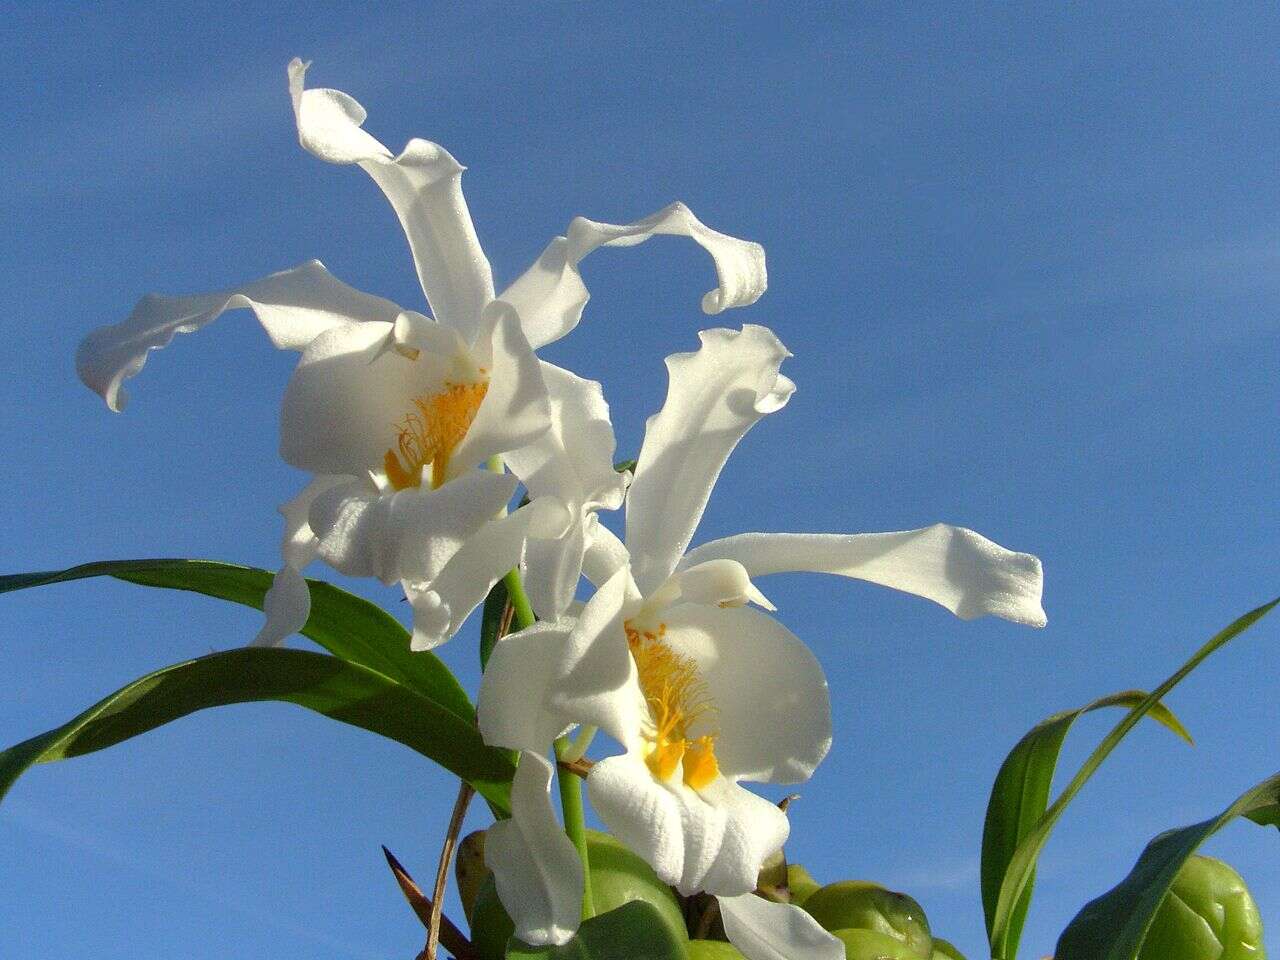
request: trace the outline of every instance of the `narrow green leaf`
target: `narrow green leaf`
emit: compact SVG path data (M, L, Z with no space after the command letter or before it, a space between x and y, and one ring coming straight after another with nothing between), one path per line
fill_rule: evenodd
M563 946L532 947L515 938L509 941L506 953L507 960L686 960L687 949L675 937L654 906L644 901L636 900L583 922L575 938Z
M1067 926L1058 942L1055 953L1057 960L1134 960L1160 905L1182 866L1201 844L1225 825L1241 815L1266 824L1273 824L1280 804L1280 773L1249 790L1217 816L1200 823L1163 833L1149 843L1126 878L1109 891L1086 905Z
M482 673L493 650L505 629L509 629L510 623L507 617L508 594L504 578L494 584L485 600L482 611L479 654Z
M31 765L70 758L109 747L199 710L235 703L259 701L289 702L402 743L472 784L496 809L509 810L509 786L516 767L511 753L485 746L472 722L461 718L430 698L371 669L327 655L295 649L239 648L172 665L129 683L66 724L0 753L0 798Z
M301 633L343 660L366 666L427 696L465 720L473 720L475 711L466 693L448 668L434 654L410 652L408 632L391 615L375 604L323 581L309 580L312 606L310 616ZM58 571L0 576L0 593L86 578L109 576L138 585L195 592L261 610L264 596L274 576L271 571L213 561L178 559L147 559L90 563Z
M1085 713L1111 706L1132 707L1143 702L1148 695L1145 691L1129 690L1101 698L1077 709L1060 712L1043 720L1029 731L1008 754L995 779L987 809L982 842L981 865L981 889L988 930L990 934L1000 888L1015 850L1032 829L1045 811L1057 762L1065 737L1076 720ZM1011 917L1003 943L991 941L993 955L1014 958L1034 887L1033 871ZM1161 703L1151 708L1151 717L1191 744L1191 737L1173 713Z
M1204 644L1185 664L1138 704L1132 708L1091 754L1060 795L1018 845L1010 860L1000 887L991 923L990 936L993 947L1006 942L1015 914L1015 909L1029 883L1039 855L1051 832L1067 806L1102 763L1135 725L1180 682L1211 654L1254 624L1280 603L1279 597L1237 619ZM1013 960L1013 958L993 949L994 960Z

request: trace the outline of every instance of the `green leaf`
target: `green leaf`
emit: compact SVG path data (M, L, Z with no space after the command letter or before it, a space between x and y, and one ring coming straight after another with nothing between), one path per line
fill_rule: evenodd
M1145 691L1129 690L1101 698L1080 708L1061 712L1047 718L1031 729L1008 754L995 779L987 809L982 842L981 867L981 890L989 935L1001 885L1016 848L1030 832L1045 811L1056 765L1066 735L1077 719L1084 714L1102 708L1116 706L1132 707L1143 702L1148 695ZM1032 894L1035 876L1033 871L1010 919L1003 943L998 945L992 940L992 954L1008 957L1016 956L1020 935ZM1151 717L1191 744L1191 737L1173 713L1161 703L1151 707Z
M1237 619L1204 644L1184 665L1129 711L1092 753L1055 801L1022 840L1009 860L990 922L990 938L994 960L1014 960L995 947L1007 942L1017 907L1030 883L1037 859L1051 832L1067 806L1106 758L1141 719L1207 657L1269 613L1280 602L1279 597Z
M1056 960L1133 960L1140 948L1155 915L1180 869L1203 842L1236 817L1244 816L1265 824L1274 824L1280 798L1280 773L1249 790L1217 816L1206 821L1160 834L1149 843L1126 878L1108 892L1086 905L1065 929L1056 947Z
M366 666L405 686L413 688L465 720L473 721L475 711L464 689L441 660L429 653L411 653L408 633L391 615L375 604L322 581L310 580L311 614L301 633L343 660ZM109 576L139 585L195 592L262 610L263 598L275 575L271 571L212 561L179 559L147 559L90 563L59 571L0 576L0 593L91 577Z
M479 653L482 673L492 653L503 632L511 626L507 616L509 595L504 580L500 579L494 585L485 599L482 612Z
M506 954L507 960L686 960L687 950L670 931L658 912L651 904L637 900L583 922L575 938L563 946L532 947L513 937L508 943Z
M486 746L471 721L461 718L429 697L363 666L319 653L285 648L239 648L172 665L143 677L118 690L66 724L0 753L0 798L31 765L70 758L109 747L201 709L242 702L265 701L289 702L402 743L469 782L497 809L509 810L509 786L516 767L511 753Z

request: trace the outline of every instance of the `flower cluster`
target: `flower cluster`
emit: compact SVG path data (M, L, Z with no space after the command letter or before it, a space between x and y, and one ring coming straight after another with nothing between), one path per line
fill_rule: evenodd
M719 282L701 301L706 314L754 303L766 289L763 248L707 228L680 202L625 226L576 218L514 283L497 293L461 189L462 166L441 146L415 138L396 156L362 128L365 109L342 91L305 87L307 64L294 59L287 73L300 143L323 161L361 166L391 202L406 235L430 315L354 290L314 261L232 289L196 297L145 297L125 321L90 333L77 355L80 377L118 411L126 401L121 381L139 372L150 352L240 306L253 310L275 346L301 352L282 401L281 456L312 479L282 510L286 523L281 567L267 596L259 645L278 644L306 623L310 602L302 569L317 558L344 574L400 585L413 610L413 650L428 650L451 637L504 574L520 570L537 622L502 639L488 662L479 696L477 721L486 743L521 751L512 791L512 816L490 829L485 855L519 938L533 945L567 942L578 930L584 885L582 864L551 805L552 757L577 764L600 731L613 743L593 762L581 762L592 806L609 830L682 895L714 895L729 939L750 960L844 957L843 946L804 911L754 894L760 869L789 836L786 813L742 784L803 782L831 746L828 686L814 654L780 622L755 580L771 573L809 570L869 581L934 600L964 620L987 614L1035 626L1044 624L1039 560L1004 548L970 530L946 525L878 534L745 533L689 548L716 480L732 450L757 421L784 408L796 386L780 371L788 352L774 332L760 325L702 330L697 351L668 356L669 388L631 471L614 470L615 439L601 386L540 359L535 351L575 329L589 297L578 264L600 245L632 246L658 233L690 237L712 256ZM600 512L626 510L622 539L599 521ZM591 593L577 601L584 576Z

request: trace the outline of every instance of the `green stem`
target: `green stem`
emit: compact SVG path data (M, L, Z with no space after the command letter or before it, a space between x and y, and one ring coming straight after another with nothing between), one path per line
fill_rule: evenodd
M586 832L581 780L578 776L558 769L557 777L565 831L577 851L582 864L584 883L582 919L588 919L595 915L590 883L590 866L586 838ZM508 600L514 611L514 624L518 630L534 625L536 619L524 589L520 569L514 569L504 576L503 582L507 590ZM555 749L557 760L571 746L567 737L556 740Z
M582 780L576 775L558 768L557 777L565 830L577 851L583 866L584 889L583 893L582 920L589 919L595 915L591 883L582 792ZM569 746L568 738L562 737L555 744L557 758Z

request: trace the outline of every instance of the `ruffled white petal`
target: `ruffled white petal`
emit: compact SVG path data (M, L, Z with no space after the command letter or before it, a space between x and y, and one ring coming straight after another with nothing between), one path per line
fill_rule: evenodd
M686 830L681 802L676 793L665 788L654 780L643 760L635 754L629 753L600 760L591 769L587 781L592 807L610 832L647 862L663 882L675 886L680 884L684 873Z
M500 640L494 648L484 673L477 702L477 723L482 737L488 745L540 752L546 751L570 722L548 706L548 697L561 663L565 656L574 621L563 620L555 622L540 622Z
M773 804L722 778L698 793L675 778L667 784L656 781L637 751L604 759L593 766L587 778L592 806L611 832L648 862L662 880L688 896L701 890L714 894L736 895L754 889L763 861L780 849L790 830L784 813Z
M358 481L331 488L316 498L309 512L309 523L319 540L319 555L339 572L358 577L374 576L388 584L401 580L428 584L439 575L458 550L503 508L515 491L514 477L479 470L435 488L417 487L391 493L380 492Z
M484 306L493 299L492 270L481 248L461 188L462 167L442 146L413 138L395 158L385 146L360 128L367 114L358 102L340 90L303 88L308 64L296 58L288 66L289 86L301 145L320 159L337 164L358 163L381 188L397 214L409 243L421 285L436 319L461 331L470 340L474 336Z
M392 335L403 323L346 324L329 329L307 346L286 388L282 411L280 453L285 462L312 473L362 475L382 468L385 453L397 447L400 424L414 411L413 398L438 393L453 370L469 361L458 342L454 352L418 351L412 358L388 346L394 343Z
M485 845L485 864L493 871L498 896L515 924L515 936L533 946L560 945L572 939L580 922L584 889L583 871L575 848L558 823L549 795L553 768L542 754L527 752L521 756L512 786L512 818L497 822L488 829Z
M393 320L400 309L389 301L359 291L332 277L319 261L311 261L248 284L219 292L183 297L172 297L150 294L139 301L127 319L118 324L100 327L86 336L77 349L76 364L81 381L101 395L112 410L121 411L129 398L121 383L138 373L146 362L148 352L168 345L175 334L196 332L229 309L251 308L276 348L301 350L328 327L354 321Z
M718 277L718 287L702 297L702 308L706 314L716 314L727 308L752 304L763 294L767 284L764 249L758 244L719 233L702 224L683 203L677 202L632 224L606 224L578 217L569 226L566 237L554 238L535 264L503 293L501 298L513 304L524 319L526 334L536 348L561 338L576 326L589 296L577 267L581 259L601 246L632 246L659 234L690 237L712 255Z
M640 604L628 571L624 568L599 589L583 609L569 638L549 701L551 708L574 721L601 729L625 746L634 746L647 711L626 637L624 623Z
M679 604L661 614L666 627L664 643L676 653L693 660L715 710L706 729L695 727L692 733L718 732L715 750L721 772L727 777L761 782L794 783L806 780L829 751L832 735L829 694L822 668L808 647L782 624L765 613L745 607L727 609L694 604Z
M613 459L616 443L608 409L599 384L542 361L541 370L550 401L550 428L531 444L505 453L504 460L534 497L554 497L564 503L575 518L573 526L561 539L530 542L526 585L533 608L540 618L553 619L563 614L574 597L588 540L596 528L595 510L620 507L629 477L614 470Z
M535 542L558 542L554 538L565 529L569 521L563 506L553 498L540 498L503 517L490 520L463 544L434 579L425 584L406 583L406 593L413 605L415 614L411 648L415 651L431 649L452 637L470 614L484 599L495 582L519 564L526 540L531 536L546 538Z
M685 551L704 510L712 488L730 452L758 419L785 406L795 385L778 371L788 351L770 330L749 324L740 331L717 329L700 332L702 346L697 352L672 355L666 359L670 380L667 398L660 412L649 421L627 502L626 538L637 585L647 596L667 579Z
M911 531L852 535L748 533L706 543L687 554L681 567L717 558L737 559L755 577L771 573L795 571L825 572L864 580L928 598L966 621L988 613L1011 621L1039 627L1047 622L1041 603L1043 581L1040 559L1007 549L966 528L938 524Z
M603 585L620 569L629 564L630 558L625 546L615 534L601 523L593 527L591 540L586 549L583 559L583 575L593 584L598 587Z
M544 433L550 425L549 402L540 364L520 328L519 319L508 305L495 301L487 308L476 349L477 359L488 368L489 386L468 432L451 456L448 476L455 476L495 455L518 449L531 443ZM482 356L482 349L488 353L487 363Z
M844 960L845 952L842 942L824 929L801 908L791 904L775 903L749 893L734 897L723 896L718 899L727 938L748 960Z
M309 586L297 568L286 563L277 573L264 597L263 606L266 621L250 645L260 647L280 646L289 636L300 631L309 618L310 604Z
M315 498L327 490L352 481L348 476L322 476L313 479L298 495L279 508L285 520L282 547L284 565L275 577L264 599L266 622L250 645L257 646L277 646L289 636L301 630L309 617L310 607L309 589L300 572L317 556L319 543L307 520L310 507Z

